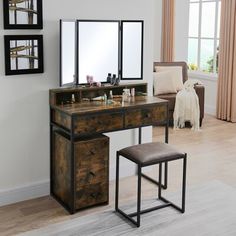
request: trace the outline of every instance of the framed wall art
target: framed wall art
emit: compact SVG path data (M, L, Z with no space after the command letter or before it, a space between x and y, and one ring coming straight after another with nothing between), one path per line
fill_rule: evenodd
M44 69L43 62L43 35L4 35L5 47L5 74L8 75L28 74L39 73L43 73Z
M3 0L4 18L4 28L7 29L41 29L43 28L42 17L42 0Z

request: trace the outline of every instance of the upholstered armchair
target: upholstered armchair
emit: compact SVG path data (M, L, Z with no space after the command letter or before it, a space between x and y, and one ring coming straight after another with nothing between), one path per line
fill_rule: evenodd
M175 66L182 67L183 83L188 79L188 67L186 63L187 62L154 62L154 67L153 71L155 72L155 67L158 66L162 66L160 67L167 66ZM169 101L169 116L170 124L173 125L173 115L175 104L176 97L176 93L170 93L166 94L161 94L156 96L158 97ZM202 121L204 117L204 103L205 89L203 85L195 85L195 90L199 98L200 114L200 126L202 126Z

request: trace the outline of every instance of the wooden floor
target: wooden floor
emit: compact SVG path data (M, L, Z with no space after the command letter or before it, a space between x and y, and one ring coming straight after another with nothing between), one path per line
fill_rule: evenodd
M187 178L188 186L198 185L213 180L219 180L236 188L236 124L228 123L217 120L213 117L207 116L204 121L202 131L198 132L191 131L190 129L185 129L174 131L170 128L170 136L169 143L179 148L188 153L188 173ZM110 183L110 203L108 206L98 207L83 211L71 216L54 200L50 197L45 197L15 204L0 208L0 236L13 235L17 233L26 231L69 219L78 217L107 209L114 206L114 182ZM136 177L129 177L121 180L121 187L122 189L120 197L121 201L125 201L135 199L136 187ZM174 191L180 187L181 166L181 162L174 162L170 164L169 173L169 183L168 191ZM151 196L156 196L157 192L156 187L144 180L143 181L142 197L147 198ZM163 140L164 129L160 128L153 128L154 141ZM157 173L155 168L150 173L154 178Z

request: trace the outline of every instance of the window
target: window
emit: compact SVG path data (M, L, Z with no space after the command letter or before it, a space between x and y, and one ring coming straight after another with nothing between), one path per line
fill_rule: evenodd
M210 73L218 73L218 60L219 44L220 24L221 0L190 0L189 15L189 26L188 49L188 62L190 70L195 70Z

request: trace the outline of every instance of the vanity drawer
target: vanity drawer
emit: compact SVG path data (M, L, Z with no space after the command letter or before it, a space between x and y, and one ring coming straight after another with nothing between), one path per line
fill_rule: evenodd
M97 184L91 185L83 187L76 191L76 202L75 200L77 210L83 208L99 204L106 203L108 202L108 184L106 183L99 183Z
M87 116L79 116L75 118L74 127L75 134L84 134L108 132L111 131L121 129L123 128L123 114L121 113L105 113L101 114L95 114Z
M62 112L57 110L53 110L52 114L52 118L53 122L63 127L68 129L69 131L71 128L71 117L68 115Z
M125 114L125 128L129 128L136 127L140 126L151 125L156 122L162 122L166 120L167 118L167 107L163 105L164 106L158 106L140 109L135 109L132 111L127 111Z
M80 142L75 145L75 154L76 166L75 170L76 180L76 188L77 190L84 186L89 185L100 183L108 183L109 177L109 138L105 136L101 136L101 137Z

